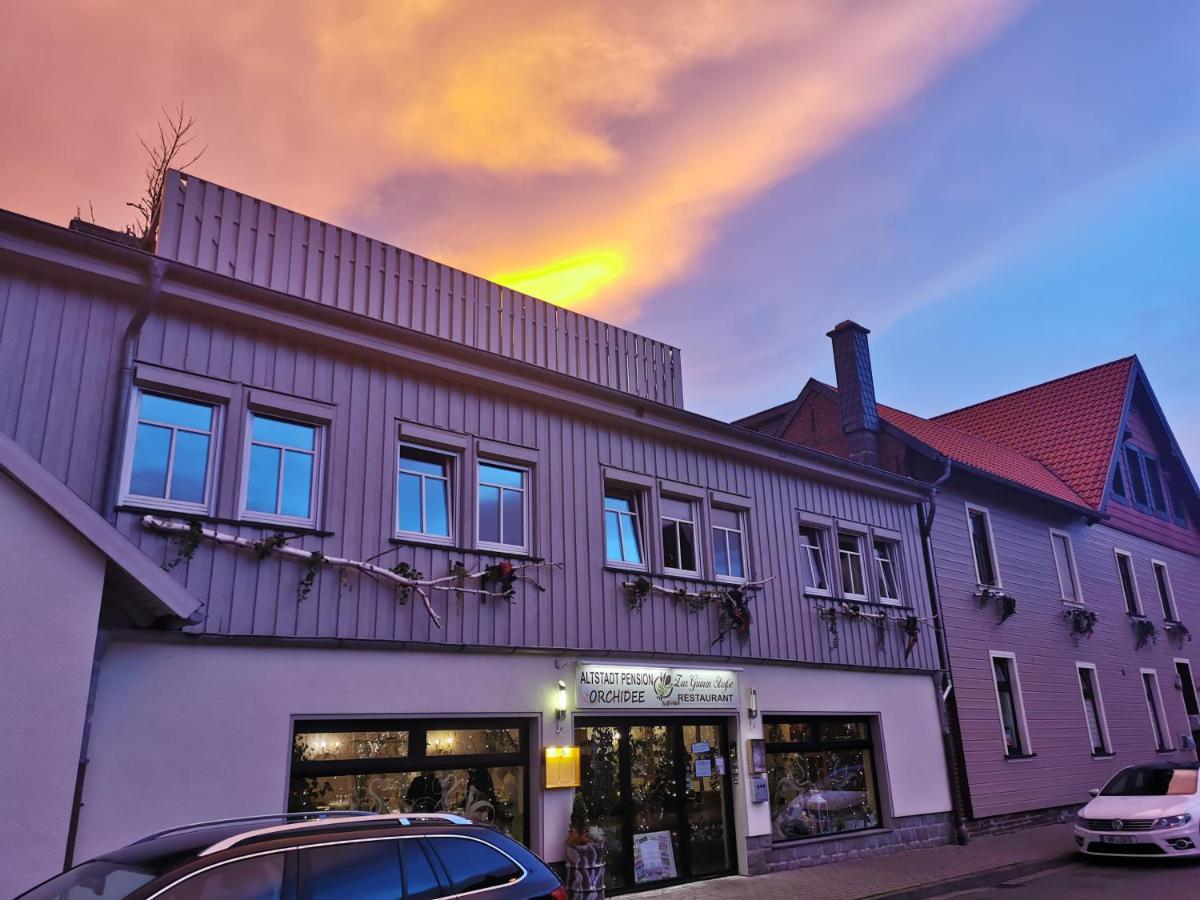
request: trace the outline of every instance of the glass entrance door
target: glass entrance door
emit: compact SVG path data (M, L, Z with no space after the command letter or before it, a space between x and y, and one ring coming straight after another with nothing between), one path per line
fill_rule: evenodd
M580 719L576 729L576 743L581 749L582 791L592 823L602 831L607 851L606 887L617 892L730 872L733 866L731 796L727 772L728 747L724 723L719 720Z

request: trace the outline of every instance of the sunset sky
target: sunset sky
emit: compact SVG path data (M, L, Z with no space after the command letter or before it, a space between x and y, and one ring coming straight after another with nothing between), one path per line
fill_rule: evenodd
M378 0L282 3L228 2L139 4L93 1L0 5L0 206L61 224L90 204L99 223L119 227L132 219L123 204L138 193L142 158L135 132L150 133L161 108L184 100L208 149L193 171L205 178L395 243L683 347L688 408L727 419L789 398L810 375L832 378L826 330L850 317L870 327L880 400L929 415L1134 352L1139 354L1194 468L1200 465L1200 5L1192 0L804 0L630 0Z

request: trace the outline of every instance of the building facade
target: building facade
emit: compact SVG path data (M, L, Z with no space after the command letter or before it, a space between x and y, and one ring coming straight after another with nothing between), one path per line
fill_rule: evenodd
M832 333L839 387L810 382L794 401L743 421L765 432L922 480L937 489L927 529L939 605L944 621L966 829L978 833L1067 818L1120 767L1160 759L1196 759L1198 663L1188 627L1195 627L1200 586L1200 537L1196 485L1136 357L1127 358L928 420L876 403L865 329L847 322Z
M369 239L197 179L171 173L157 253L0 213L0 433L143 560L196 609L150 617L132 614L116 581L89 622L101 635L71 746L83 749L58 845L76 861L180 822L273 812L347 808L463 812L505 828L549 861L561 861L575 793L608 850L607 883L617 891L738 871L746 874L949 840L951 824L937 641L919 524L929 489L916 480L684 411L679 351ZM814 527L839 536L823 556L804 541ZM43 860L8 870L28 883L49 874ZM836 602L853 592L860 614L842 616ZM813 590L805 572L824 572L825 589ZM21 648L3 662L6 671L23 665ZM28 774L42 763L27 747Z

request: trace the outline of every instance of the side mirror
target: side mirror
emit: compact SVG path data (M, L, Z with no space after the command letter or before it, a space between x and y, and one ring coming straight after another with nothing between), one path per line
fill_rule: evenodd
M1100 795L1100 789L1095 788L1088 791L1089 796L1094 798Z

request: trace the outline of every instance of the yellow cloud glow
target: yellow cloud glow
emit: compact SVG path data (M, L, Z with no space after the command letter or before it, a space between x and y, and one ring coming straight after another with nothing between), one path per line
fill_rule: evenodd
M593 250L563 258L542 266L517 272L496 274L488 277L500 284L562 306L569 306L590 298L622 275L626 267L625 257L613 250Z

